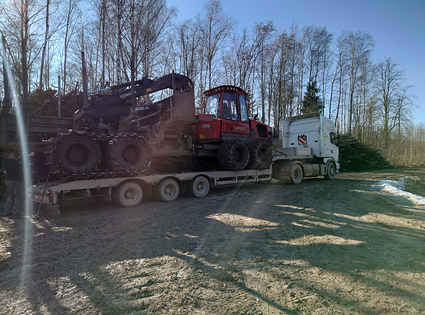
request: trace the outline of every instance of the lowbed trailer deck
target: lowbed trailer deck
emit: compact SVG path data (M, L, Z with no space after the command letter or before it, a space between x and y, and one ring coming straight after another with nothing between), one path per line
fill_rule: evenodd
M167 202L175 200L179 196L180 192L186 192L190 195L196 197L204 197L208 195L211 187L232 184L267 181L271 181L272 177L272 167L263 170L221 171L186 172L171 174L159 174L145 175L134 177L126 177L86 180L64 181L50 182L46 184L35 185L28 190L28 197L30 201L46 207L45 212L48 216L60 216L60 201L67 200L86 198L100 198L112 201L119 206L128 207L138 205L145 196L152 196L158 200Z

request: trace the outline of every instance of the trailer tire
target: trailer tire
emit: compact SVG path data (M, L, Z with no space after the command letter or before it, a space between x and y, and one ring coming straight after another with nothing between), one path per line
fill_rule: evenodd
M260 170L269 168L272 162L272 155L269 144L263 141L254 141L248 144L249 152L249 158L248 169L256 169Z
M236 141L224 141L220 146L218 152L218 158L219 164L223 169L228 170L234 171L243 170L247 165L249 161L249 151L247 145L243 142L235 140Z
M210 183L208 179L204 176L198 176L188 183L187 192L189 196L200 198L205 197L208 195L210 188Z
M301 183L303 178L303 169L301 165L299 164L295 164L291 167L290 174L291 183L296 185Z
M151 160L152 151L144 137L129 133L122 133L114 136L109 142L106 149L106 153L109 165L115 171L123 171L134 170L139 172L147 168Z
M99 143L89 134L72 131L65 134L61 134L56 137L52 144L49 145L46 157L46 163L53 174L57 174L58 176L88 173L95 171L98 167L100 163L102 155L101 149Z
M336 171L336 167L334 163L333 162L329 162L327 166L327 171L324 177L327 180L333 180L335 177Z
M179 195L180 189L178 182L172 178L165 178L156 185L154 186L153 195L154 198L159 201L168 202L176 200Z
M143 197L143 190L140 185L132 181L128 181L123 183L118 186L113 188L112 195L112 199L114 203L118 206L123 207L130 207L137 206L142 201Z

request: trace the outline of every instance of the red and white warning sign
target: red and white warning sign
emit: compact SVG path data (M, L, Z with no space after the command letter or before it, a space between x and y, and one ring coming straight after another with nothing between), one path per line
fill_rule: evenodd
M306 145L307 143L307 136L305 135L298 135L298 145Z

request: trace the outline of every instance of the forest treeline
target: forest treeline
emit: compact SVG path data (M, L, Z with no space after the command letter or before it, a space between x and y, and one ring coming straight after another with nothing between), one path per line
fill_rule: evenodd
M279 31L271 21L253 23L252 27L239 30L237 17L223 10L220 0L210 0L196 16L182 23L177 22L177 9L168 5L166 0L93 0L88 2L77 0L4 0L0 6L0 25L4 38L4 48L14 75L16 86L24 104L31 104L30 98L38 98L45 92L52 97L57 93L59 75L61 79L62 96L81 90L81 52L85 51L89 90L95 90L147 76L155 78L174 71L190 77L195 84L196 104L198 109L202 101L202 92L214 86L228 84L239 86L250 93L251 114L258 114L262 121L279 129L282 118L300 114L306 107L307 87L314 87L314 98L321 104L316 108L335 121L339 132L381 151L386 159L393 164L413 165L424 164L425 150L425 124L414 125L412 121L416 105L411 86L406 85L405 73L391 57L374 63L372 56L375 43L371 34L359 31L345 31L339 34L331 34L325 26L308 25L301 28L295 24L289 29Z

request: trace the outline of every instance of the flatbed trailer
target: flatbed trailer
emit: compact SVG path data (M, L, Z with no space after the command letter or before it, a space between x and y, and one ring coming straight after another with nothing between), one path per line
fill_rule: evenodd
M143 175L134 177L127 177L81 180L48 182L44 184L35 185L28 190L28 199L39 207L42 206L46 209L43 210L47 216L60 216L60 205L62 201L86 198L98 198L114 202L117 206L127 207L136 206L147 196L152 196L157 200L167 202L174 201L179 196L180 192L186 192L188 195L200 198L207 196L212 186L217 186L255 182L271 181L272 177L272 166L270 168L263 170L220 171L185 172L179 173L175 173Z

